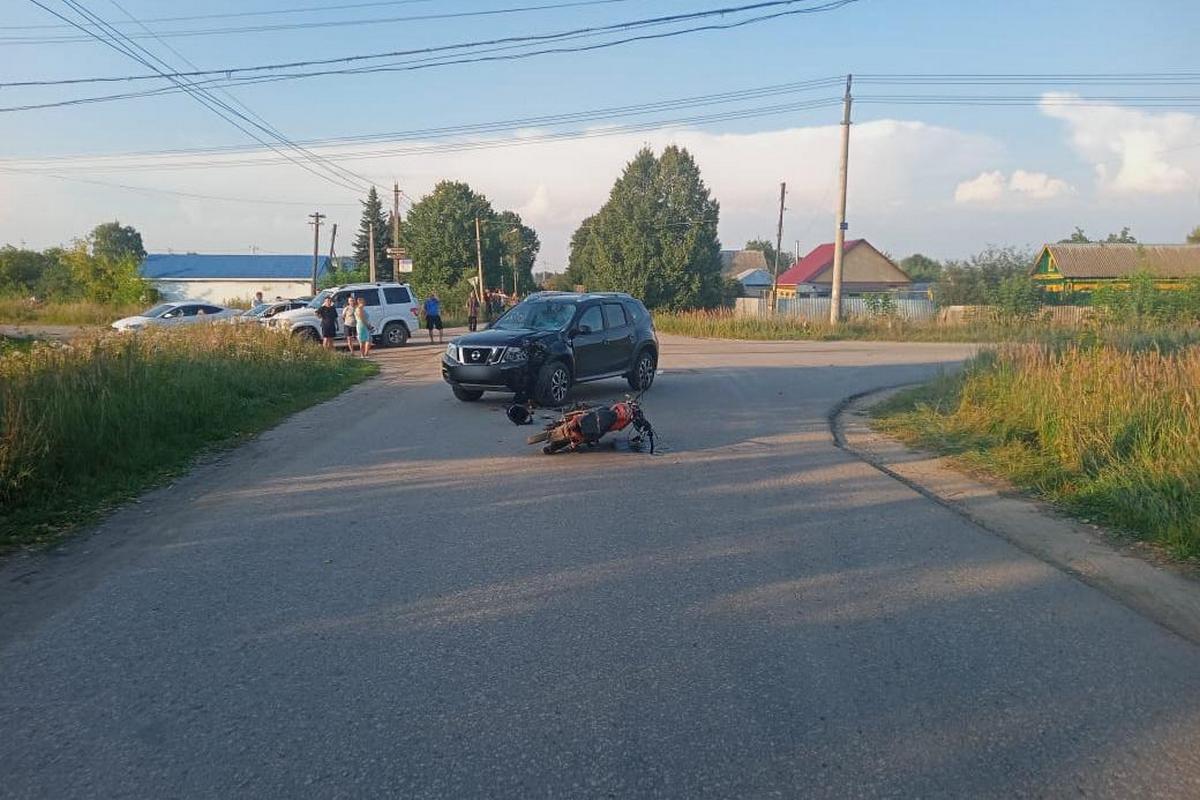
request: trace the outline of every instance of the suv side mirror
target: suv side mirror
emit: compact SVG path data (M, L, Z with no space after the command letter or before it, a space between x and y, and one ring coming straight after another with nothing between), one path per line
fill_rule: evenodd
M580 324L572 331L572 335L585 335L590 334L593 332L590 326L585 324Z

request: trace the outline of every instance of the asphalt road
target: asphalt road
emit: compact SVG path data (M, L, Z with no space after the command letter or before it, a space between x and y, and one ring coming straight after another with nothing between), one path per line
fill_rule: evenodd
M616 450L545 457L504 419L501 401L459 404L440 382L432 347L384 353L385 375L291 421L134 505L56 555L10 563L0 575L0 796L54 798L563 797L1199 797L1200 788L1200 662L1198 648L833 447L825 416L840 399L862 390L919 379L962 357L962 346L855 343L720 343L667 339L661 376L644 403L666 446L656 457ZM593 399L619 397L624 385L609 382L583 392Z

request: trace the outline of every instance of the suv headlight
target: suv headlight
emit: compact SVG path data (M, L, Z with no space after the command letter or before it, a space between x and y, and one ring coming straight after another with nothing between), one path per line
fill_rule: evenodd
M504 363L520 363L528 360L528 354L524 348L518 347L508 347L505 351L503 358Z
M459 362L458 351L458 346L452 343L447 345L445 355L453 361Z

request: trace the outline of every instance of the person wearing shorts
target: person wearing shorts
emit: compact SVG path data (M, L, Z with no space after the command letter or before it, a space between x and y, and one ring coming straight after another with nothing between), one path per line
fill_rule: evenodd
M371 336L371 327L367 318L366 303L365 298L359 297L357 303L355 314L357 338L359 343L361 356L365 358L369 355L372 343Z
M433 341L433 333L435 326L438 332L438 342L441 343L443 336L443 324L440 312L440 301L435 292L425 300L423 309L425 317L425 325L428 332L431 344Z

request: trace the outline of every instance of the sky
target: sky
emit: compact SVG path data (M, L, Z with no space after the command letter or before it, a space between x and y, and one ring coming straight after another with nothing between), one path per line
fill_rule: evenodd
M1200 221L1200 70L1194 50L1200 7L1194 0L1007 0L858 0L832 10L602 49L416 70L317 76L227 89L244 107L295 142L387 133L371 144L326 142L309 148L355 173L330 182L256 145L247 135L182 92L0 114L0 242L40 248L69 242L104 220L138 227L150 252L312 252L307 215L318 210L339 226L337 251L348 252L364 187L374 182L390 200L392 182L401 184L405 207L443 179L465 180L498 208L517 210L544 243L536 269L563 270L573 229L602 205L621 170L641 146L685 145L721 207L719 232L724 248L737 248L753 237L774 237L780 181L789 184L783 241L805 252L834 235L842 85L826 85L748 98L745 91L855 73L848 209L849 231L899 258L916 252L959 259L990 245L1033 246L1067 236L1077 226L1098 237L1127 226L1145 242L1180 242ZM136 40L175 68L217 69L417 49L567 30L749 3L755 0L508 0L216 0L197 5L145 0L85 0L87 9L131 34L185 32L186 36ZM0 0L0 82L142 74L146 67L80 34L31 1ZM997 86L879 85L869 75L1175 73L1196 71L1190 85L1091 85L1061 80ZM162 81L0 88L0 109L163 86ZM897 95L1020 96L1019 106L898 104ZM529 119L631 105L648 106L634 116L553 123ZM513 120L526 121L508 131L433 134L432 129ZM677 109L664 102L730 92L721 104ZM153 153L218 147L240 148L185 156ZM66 0L38 0L67 15ZM219 14L239 15L174 21L161 18ZM736 110L742 118L694 120ZM787 7L819 6L822 0L803 0ZM461 16L524 7L524 12Z

